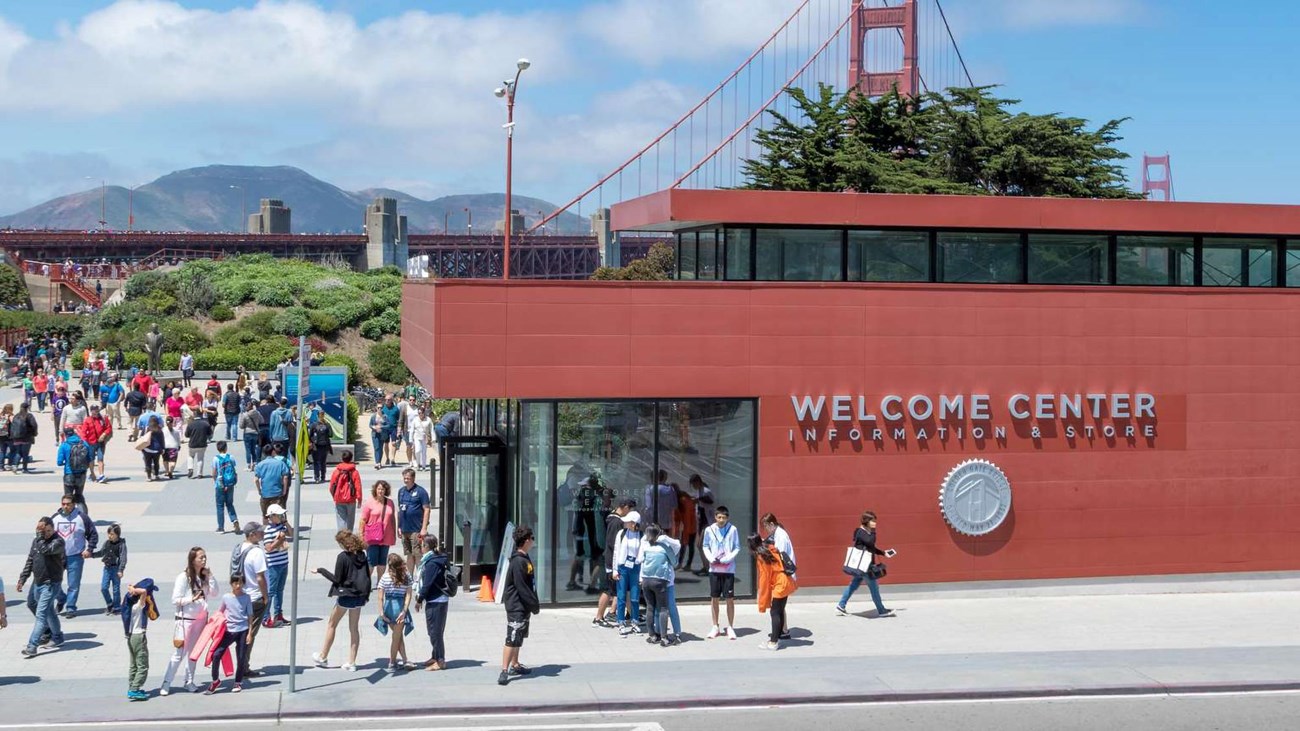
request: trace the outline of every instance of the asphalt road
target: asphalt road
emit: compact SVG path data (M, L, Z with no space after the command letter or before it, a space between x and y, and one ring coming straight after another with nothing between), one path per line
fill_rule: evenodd
M1155 731L1271 730L1296 728L1300 713L1300 691L1118 697L783 706L571 715L536 714L471 717L354 717L343 720L286 721L242 719L236 723L243 729L280 728L304 731L399 731L431 729L442 731L711 731L738 729L745 731L791 731L819 728L848 731L875 729L894 731L947 729L965 731L995 730L1000 731L1093 731L1100 729ZM174 728L180 725L200 727L190 723L138 721L58 725L47 728ZM236 722L214 719L208 723L224 726Z

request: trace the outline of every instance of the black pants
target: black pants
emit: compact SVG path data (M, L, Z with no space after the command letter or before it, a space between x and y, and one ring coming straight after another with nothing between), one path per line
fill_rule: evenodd
M246 659L244 663L246 669L251 661L251 652L267 609L268 603L265 596L252 602L252 612L249 618L250 627L252 636L247 645L247 651L240 654Z
M325 482L326 476L327 460L331 450L327 447L321 448L314 448L312 452L312 459L314 479L317 482Z
M235 644L236 652L236 665L235 682L242 682L248 668L249 645L247 643L248 635L247 631L233 631L227 630L215 649L212 660L212 681L218 681L222 659L230 646Z
M156 452L142 451L145 466L146 478L156 478L160 476L160 461L161 453Z
M85 485L87 475L85 471L78 473L65 473L63 476L63 484L64 496L71 497L75 505L89 518L88 512L88 508L85 503L84 494Z
M653 636L662 636L667 634L668 624L667 580L662 579L647 579L642 582L642 595L646 600L648 613L649 633Z
M771 633L769 637L771 642L779 642L780 636L784 631L787 598L772 598L769 611L771 618Z
M430 602L425 605L426 625L432 648L431 659L438 662L445 662L445 653L444 636L449 606L449 602Z

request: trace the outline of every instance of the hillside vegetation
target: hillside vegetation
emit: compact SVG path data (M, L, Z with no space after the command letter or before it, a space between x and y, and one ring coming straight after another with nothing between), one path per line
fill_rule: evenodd
M374 343L368 360L377 360L380 380L402 383L410 373L392 363L393 344L381 342L400 330L401 271L393 266L360 274L344 267L323 266L304 261L276 259L264 254L188 262L173 272L141 271L124 284L125 302L104 309L88 321L78 345L114 352L121 347L129 365L147 362L143 347L144 335L156 322L166 338L163 368L177 369L181 351L194 353L198 369L229 370L241 365L253 371L271 369L294 353L298 336L309 336L313 352L325 355L323 364L348 366L352 383L364 382L365 374L354 358L339 352L339 343L354 332Z

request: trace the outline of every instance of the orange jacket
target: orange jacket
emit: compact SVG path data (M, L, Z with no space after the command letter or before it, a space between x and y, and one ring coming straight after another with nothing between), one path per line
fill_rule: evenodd
M772 562L768 562L760 558L755 561L756 565L758 585L758 608L761 614L770 607L772 599L787 598L798 590L797 584L792 577L784 573L779 552L775 547L769 545L765 547L776 560Z

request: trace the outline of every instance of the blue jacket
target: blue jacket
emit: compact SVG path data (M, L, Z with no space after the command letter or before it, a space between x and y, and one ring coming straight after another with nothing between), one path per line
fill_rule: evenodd
M78 443L86 444L76 432L74 433L68 435L57 451L56 460L56 465L65 467L63 474L68 475L73 474L69 461L71 446ZM86 445L88 450L88 456L93 458L93 452L90 445ZM85 472L83 469L79 474Z
M100 387L100 397L103 402L109 404L116 404L121 400L124 394L120 382L114 382L111 384L106 384Z
M273 441L284 441L289 439L288 430L288 424L291 420L291 413L288 408L281 407L272 412L269 422L269 438Z

